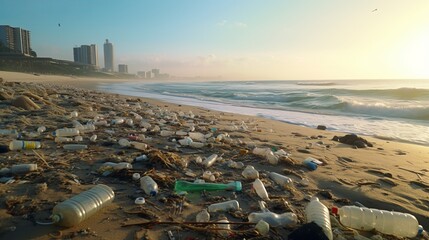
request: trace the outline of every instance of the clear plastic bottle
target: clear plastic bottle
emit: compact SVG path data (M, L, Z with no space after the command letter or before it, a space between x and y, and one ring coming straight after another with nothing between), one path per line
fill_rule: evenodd
M345 206L340 208L332 208L332 212L339 215L341 223L346 226L352 228L365 231L369 231L374 229L382 233L399 237L403 237L412 238L419 234L423 230L414 216L410 214L390 211L367 208L352 206Z
M96 128L94 124L88 124L86 125L82 125L75 127L75 128L79 130L80 133L83 133L92 132L96 130Z
M67 137L76 136L80 134L80 131L78 129L74 128L64 128L62 129L57 129L53 134L54 136L59 137Z
M37 164L16 164L18 165L13 165L10 169L10 173L15 174L25 174L33 171L37 171Z
M67 144L63 146L63 149L68 150L73 150L77 151L78 150L82 150L87 149L87 145L81 144Z
M209 222L210 220L210 216L209 212L205 209L203 210L196 215L196 222Z
M155 196L158 192L158 186L156 182L149 176L145 176L140 179L140 181L141 189L148 195Z
M264 201L259 201L259 205L261 209L261 212L254 212L248 215L249 222L256 223L257 223L262 220L268 223L271 227L286 226L296 224L298 223L298 218L296 214L289 212L281 214L277 214L269 211L266 207L266 205Z
M130 142L131 146L132 146L136 149L141 150L146 150L147 148L147 144L141 142L137 142L133 141L134 142Z
M314 222L323 229L324 232L328 239L331 240L333 239L333 235L331 227L330 217L328 208L322 203L321 203L317 197L313 197L310 202L306 207L305 210L307 221L308 223L313 222Z
M219 203L212 204L208 206L208 211L211 212L225 212L231 210L239 210L239 202L236 200L232 200L228 201Z
M100 184L67 200L58 204L54 207L53 212L51 217L54 223L61 226L67 227L71 227L77 225L88 218L113 201L115 194L111 188L102 184Z
M72 138L64 137L55 137L54 141L57 143L68 142L72 142L73 140Z
M13 129L0 129L0 135L6 135L13 136L17 137L19 134L17 130Z
M259 178L259 173L253 166L249 165L243 170L242 174L244 178L245 177L247 179L251 180Z
M293 181L292 179L288 177L274 172L270 172L269 175L270 178L275 182L281 186L286 189L287 188L292 185Z
M214 154L210 155L207 159L202 162L202 166L203 165L207 168L211 167L216 161L218 157L218 155L217 154Z
M278 155L277 157L271 150L270 150L266 152L265 156L268 162L273 165L277 165L279 161Z
M258 196L265 200L269 200L269 197L264 185L260 179L255 179L255 181L253 183L253 187L256 192Z
M37 141L26 141L18 140L14 140L10 142L9 147L10 150L14 150L29 149L34 149L41 148L41 143Z

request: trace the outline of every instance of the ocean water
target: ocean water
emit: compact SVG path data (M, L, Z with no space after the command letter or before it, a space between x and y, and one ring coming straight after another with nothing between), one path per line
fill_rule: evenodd
M208 109L259 116L313 128L319 125L325 125L330 130L374 136L379 138L403 141L429 146L429 80L341 80L336 81L227 81L180 83L141 83L131 82L125 83L103 84L98 88L104 91L135 96L154 98L170 102L203 107Z

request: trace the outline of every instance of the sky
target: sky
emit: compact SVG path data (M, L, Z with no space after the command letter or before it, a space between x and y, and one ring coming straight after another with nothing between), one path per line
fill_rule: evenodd
M429 0L421 0L243 0L128 0L124 1L88 0L0 0L0 24L23 28L30 31L32 48L41 57L49 57L73 61L73 46L97 44L100 67L104 67L103 44L107 38L114 46L115 64L127 64L130 72L145 71L156 68L173 76L223 79L276 80L375 79L394 79L429 78Z

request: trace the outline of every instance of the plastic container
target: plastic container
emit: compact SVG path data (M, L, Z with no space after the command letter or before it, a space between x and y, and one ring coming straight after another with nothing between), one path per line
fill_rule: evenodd
M148 195L154 196L157 195L158 191L158 186L156 182L149 176L145 176L140 179L140 185L142 190Z
M75 151L87 149L87 145L81 144L67 144L63 146L63 149L68 150L73 150Z
M13 165L10 169L10 173L15 174L25 174L30 172L37 171L37 164L16 164L18 165Z
M141 177L139 173L135 173L132 175L132 179L135 181L139 180Z
M236 200L232 200L228 201L219 203L212 204L208 206L208 212L226 212L230 210L239 210L239 202Z
M88 125L82 125L75 127L77 129L81 132L79 133L83 133L92 132L96 130L96 129L95 125L91 124L86 124Z
M147 155L142 155L137 157L134 159L137 163L138 162L148 160L148 159Z
M260 234L263 236L264 236L268 234L270 229L270 225L265 221L264 220L260 220L255 226L255 230Z
M73 140L73 138L63 137L55 137L54 141L57 143L70 142L74 141Z
M135 149L142 150L146 150L147 148L147 144L141 142L137 142L133 141L134 142L130 142L131 146L135 148Z
M218 157L218 155L217 154L213 154L211 155L206 159L202 162L202 166L203 165L207 168L211 167L216 161Z
M293 180L292 179L288 177L274 172L270 172L269 175L270 178L275 182L285 189L289 187L293 184Z
M74 128L65 128L61 129L57 129L57 130L53 132L53 135L57 137L67 137L76 136L80 134L80 131L78 129Z
M253 149L252 153L256 155L263 156L265 156L268 151L270 151L270 149L268 148L261 148L257 147Z
M210 216L209 212L205 209L203 210L196 215L196 222L209 222L210 220Z
M203 179L210 181L212 181L212 182L216 180L216 179L212 172L210 171L205 171L202 176Z
M65 201L58 204L54 207L52 216L51 217L54 223L61 226L67 227L71 227L77 225L91 216L113 201L115 194L111 188L102 184L100 184L87 191L81 193Z
M279 161L278 155L277 157L272 151L267 151L265 156L268 162L272 165L277 165Z
M222 224L217 224L216 228L217 227L219 229L225 229L223 230L219 230L219 233L224 237L228 237L229 235L230 229L231 231L230 225L228 219L225 218L218 221L218 222Z
M382 233L399 237L403 237L412 238L421 233L423 230L414 216L410 214L390 211L367 208L352 206L345 206L340 208L332 208L332 212L339 215L341 223L345 226L356 229L366 231L370 231L374 229Z
M259 197L265 200L269 200L269 197L264 185L260 179L255 179L255 181L253 183L253 188L256 192Z
M37 141L26 141L18 140L14 140L10 142L9 147L10 150L14 150L29 149L34 149L41 148L41 143Z
M237 181L228 183L227 184L217 183L195 183L186 181L178 180L175 183L175 190L176 192L187 191L189 192L208 191L225 190L240 191L242 190L242 186L241 182Z
M328 238L330 240L334 239L333 238L333 234L331 229L331 225L329 211L327 207L322 203L321 203L317 197L313 197L310 202L306 207L305 210L307 221L307 223L313 222L315 223L322 228L325 234Z
M0 129L0 135L6 135L13 136L17 137L19 134L17 130L13 129Z
M303 161L303 165L307 167L309 170L313 171L317 169L318 165L319 164L317 164L313 161L316 160L316 159L309 157L307 158Z
M262 220L268 223L271 227L286 226L296 224L298 223L298 218L296 214L288 212L287 213L279 214L271 212L266 208L266 205L264 201L259 201L260 209L261 207L261 212L254 212L248 215L249 222L256 223L257 223Z
M247 179L251 180L259 178L259 173L253 166L249 165L243 170L242 174L244 178L245 177Z

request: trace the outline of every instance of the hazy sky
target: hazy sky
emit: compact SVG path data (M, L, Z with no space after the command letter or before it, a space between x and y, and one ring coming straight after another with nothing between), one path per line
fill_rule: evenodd
M158 68L175 76L220 76L224 79L345 79L368 78L429 78L429 0L215 0L134 0L118 1L96 0L0 0L0 25L9 25L30 30L32 48L41 56L73 60L73 47L85 44L98 44L100 66L104 67L103 44L107 37L115 48L115 64L128 64L130 72Z

